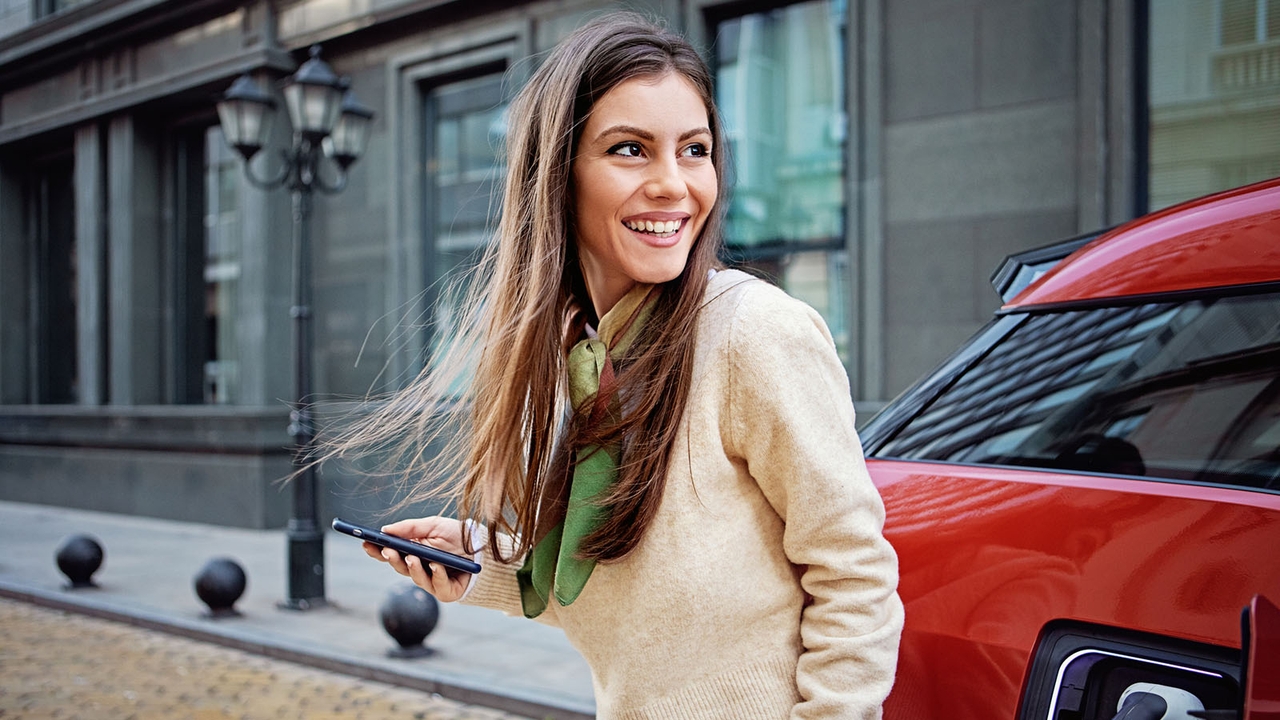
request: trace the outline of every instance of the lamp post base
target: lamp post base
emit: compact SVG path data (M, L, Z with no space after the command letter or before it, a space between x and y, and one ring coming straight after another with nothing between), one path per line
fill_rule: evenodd
M299 612L322 609L328 607L328 601L323 597L309 599L286 599L277 603L276 607L281 610L297 611Z
M325 569L323 535L317 530L298 530L292 527L287 531L288 555L288 597L278 605L282 608L302 611L320 608L326 606L324 573Z

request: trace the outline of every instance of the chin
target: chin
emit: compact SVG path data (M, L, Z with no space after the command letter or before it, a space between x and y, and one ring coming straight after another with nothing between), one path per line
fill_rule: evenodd
M642 274L637 280L642 283L651 284L663 284L680 278L688 264L683 264L676 268L652 269L648 272Z
M674 252L665 257L656 258L638 269L636 278L639 282L651 284L659 284L666 283L681 277L689 266L689 255L687 251L676 256Z

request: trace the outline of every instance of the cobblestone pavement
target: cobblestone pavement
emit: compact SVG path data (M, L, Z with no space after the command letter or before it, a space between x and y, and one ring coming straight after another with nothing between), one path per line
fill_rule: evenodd
M431 720L523 720L517 716L462 704L410 690L357 679L145 629L0 598L0 720L86 719L91 720L281 720L291 718L311 720L372 720L384 718Z

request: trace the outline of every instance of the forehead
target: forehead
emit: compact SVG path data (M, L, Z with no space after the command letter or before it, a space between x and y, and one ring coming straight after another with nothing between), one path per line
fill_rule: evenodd
M709 126L706 104L694 84L683 74L673 71L664 74L640 76L626 80L613 87L596 101L587 115L584 134L589 135L606 129L616 124L634 125L640 127L657 126L671 126L680 130Z

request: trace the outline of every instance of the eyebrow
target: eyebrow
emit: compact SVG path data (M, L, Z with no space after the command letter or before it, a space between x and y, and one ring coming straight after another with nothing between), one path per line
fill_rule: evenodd
M633 135L648 141L652 141L656 138L651 132L634 126L624 125L615 125L599 133L596 138L598 140L611 135ZM690 138L703 134L712 135L710 129L706 127L698 127L686 131L677 138L677 142L682 142Z

